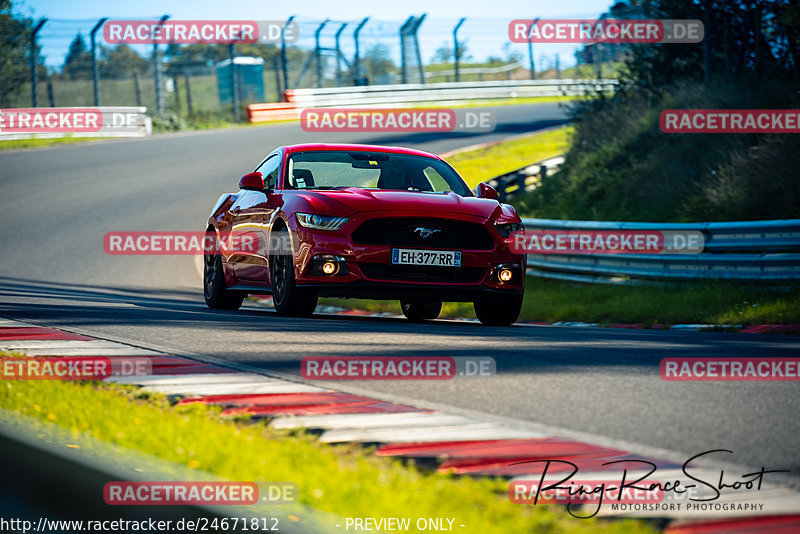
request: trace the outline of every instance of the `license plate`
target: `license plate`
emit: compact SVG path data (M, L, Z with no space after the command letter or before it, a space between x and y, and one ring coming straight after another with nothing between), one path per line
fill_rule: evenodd
M461 267L461 251L440 251L409 249L392 249L392 264L433 266L452 267Z

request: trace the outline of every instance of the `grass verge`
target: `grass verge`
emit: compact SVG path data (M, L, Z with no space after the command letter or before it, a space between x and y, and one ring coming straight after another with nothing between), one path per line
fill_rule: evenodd
M36 138L8 140L0 140L0 150L9 150L46 147L55 145L68 144L85 143L103 140L108 140L112 138L98 137L66 137L62 138Z
M474 188L477 184L541 160L557 156L564 153L568 148L573 130L572 126L564 126L526 135L495 143L479 148L457 152L446 158L464 179L470 188Z
M499 479L456 477L425 472L391 459L366 454L363 448L353 445L326 446L305 433L277 432L262 424L219 418L219 408L197 404L172 406L164 396L146 393L136 388L98 382L0 381L0 407L57 424L78 436L83 433L104 441L143 452L232 480L283 480L296 482L300 489L299 503L346 517L454 517L472 532L554 532L647 533L656 531L650 523L634 520L580 520L571 517L561 508L512 504L507 498L506 483Z
M630 286L594 285L562 282L529 277L526 281L525 296L520 320L557 322L562 321L579 321L605 324L618 323L636 323L652 326L663 324L699 323L708 324L800 324L800 289L785 290L717 283L699 285L677 284ZM322 304L379 312L401 313L398 301L374 301L358 299L320 299ZM441 317L476 317L471 303L444 303Z

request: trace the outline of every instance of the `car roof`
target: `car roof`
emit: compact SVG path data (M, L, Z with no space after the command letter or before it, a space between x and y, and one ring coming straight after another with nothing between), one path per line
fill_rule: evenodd
M299 152L312 151L354 151L390 153L421 156L442 160L438 155L418 150L401 147L358 144L315 143L288 145L284 147L286 155Z

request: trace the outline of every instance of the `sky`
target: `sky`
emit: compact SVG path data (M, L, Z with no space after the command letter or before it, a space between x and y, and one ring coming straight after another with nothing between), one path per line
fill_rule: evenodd
M194 0L146 0L110 2L106 0L13 0L14 10L22 15L36 19L43 17L50 19L41 32L40 44L48 66L59 66L63 61L67 46L79 30L86 37L97 19L104 16L113 19L157 19L165 13L173 20L283 20L294 14L301 23L301 46L313 46L313 30L317 23L327 18L333 19L323 34L323 46L332 46L333 35L341 22L349 23L342 35L342 50L347 55L353 55L352 30L360 19L371 17L361 34L363 49L372 43L381 42L389 46L391 54L399 61L399 39L395 37L398 26L411 15L428 15L418 34L423 62L428 62L439 47L445 44L452 46L452 29L461 17L468 17L459 33L459 41L464 40L474 60L483 60L490 55L505 57L511 50L527 55L526 44L508 44L507 27L509 20L520 18L596 18L611 6L614 0L494 0L490 2L474 0L413 0L368 2L364 0L295 0L291 1L259 0L227 0L223 2L198 2ZM574 45L536 45L537 69L552 65L557 54L563 67L573 66Z

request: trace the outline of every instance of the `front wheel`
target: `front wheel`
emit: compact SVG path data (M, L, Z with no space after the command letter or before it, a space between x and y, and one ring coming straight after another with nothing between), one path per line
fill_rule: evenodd
M416 299L414 300L400 300L402 313L411 321L417 321L432 320L437 318L441 312L442 304L441 300Z
M482 324L489 326L507 326L513 324L519 317L521 310L523 298L522 295L508 295L510 296L494 297L488 299L475 301L474 306L475 312L477 317Z
M287 236L281 234L277 241L277 254L270 256L270 274L272 289L273 305L278 314L294 316L312 316L317 304L318 298L314 290L297 286L295 279L293 257Z
M207 253L204 258L204 295L205 301L208 307L214 309L221 309L236 310L240 308L244 299L244 295L239 293L234 293L227 290L221 256L219 255L212 255Z

